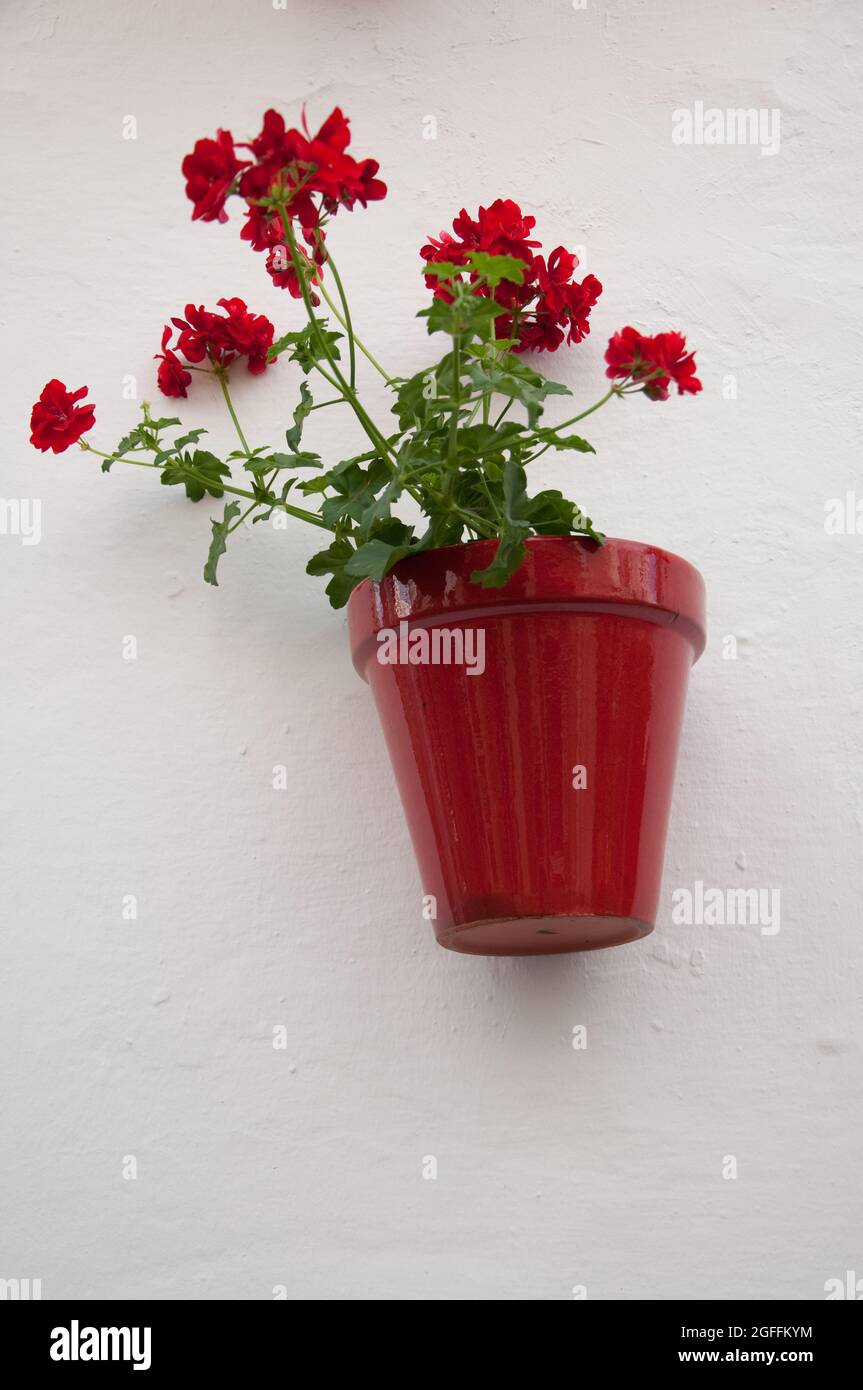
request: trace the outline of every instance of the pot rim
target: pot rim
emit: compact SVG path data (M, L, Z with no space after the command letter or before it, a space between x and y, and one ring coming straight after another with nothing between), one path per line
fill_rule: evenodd
M677 564L685 566L701 577L696 567L684 557L673 551L651 542L646 542L620 537L607 536L604 543L595 542L587 535L577 534L563 535L530 535L524 539L524 544L531 549L538 544L575 544L597 553L605 551L611 546L651 552L664 555ZM467 551L479 547L497 547L498 538L481 538L445 546L431 548L397 562L394 568L428 556ZM376 581L365 579L357 588Z
M540 611L607 612L673 626L692 643L694 664L706 645L704 579L693 564L675 553L650 543L609 536L603 545L583 536L538 536L526 537L526 559L502 589L489 589L470 583L469 575L474 566L465 559L471 552L494 551L497 539L480 539L424 551L399 561L382 581L364 580L351 593L347 608L354 665L361 677L377 632L406 620L413 626L444 625L448 620L464 622L489 620L495 615ZM562 561L561 551L570 552Z

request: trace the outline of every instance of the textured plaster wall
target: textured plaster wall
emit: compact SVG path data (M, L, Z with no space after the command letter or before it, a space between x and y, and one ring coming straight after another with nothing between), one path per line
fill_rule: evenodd
M0 1278L41 1278L43 1297L271 1298L480 1299L662 1298L823 1298L825 1281L863 1268L861 1233L861 535L825 531L825 502L860 490L859 159L863 14L854 0L663 0L368 2L341 0L139 0L18 1L2 12L3 249L2 498L42 500L41 543L2 533L2 852ZM162 323L185 303L238 293L285 328L300 320L231 227L192 225L177 166L196 138L222 125L251 134L269 103L295 116L304 100L316 122L338 101L352 117L356 152L378 156L391 189L386 202L339 218L333 236L363 334L398 371L426 361L416 248L461 206L513 195L537 216L544 241L580 246L605 287L586 346L544 364L588 402L598 394L605 339L620 324L685 328L697 349L706 391L695 401L617 404L592 422L597 459L549 463L543 478L568 488L606 531L675 548L701 567L709 587L710 641L692 684L656 934L643 943L583 957L517 961L462 958L439 950L420 914L420 886L370 697L347 660L345 625L303 570L316 538L297 527L237 534L217 591L200 582L209 515L130 468L105 477L81 455L35 456L25 443L28 408L49 376L89 385L108 445L131 423L124 376L150 397ZM780 890L781 930L674 924L671 894L695 884ZM673 144L672 112L696 104L781 112L781 148ZM240 380L237 404L257 440L278 436L298 383L282 367L262 381ZM219 403L198 383L183 416L232 447ZM318 419L316 440L333 460L356 450L349 419ZM385 410L384 388L368 373L370 402ZM287 790L272 790L274 765L288 767Z

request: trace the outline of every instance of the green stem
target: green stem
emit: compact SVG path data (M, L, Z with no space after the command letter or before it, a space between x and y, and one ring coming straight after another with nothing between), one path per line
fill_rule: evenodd
M553 427L557 433L586 418L607 403L613 396L621 394L621 388L619 383L615 383L601 398L590 407L571 418ZM549 443L532 455L526 462L533 462L554 446Z
M256 498L250 505L237 519L228 529L227 534L230 534L238 528L258 505L266 505L259 503ZM263 486L268 492L271 488L274 480L279 470L275 468L264 481Z
M454 509L458 515L462 517L479 535L488 538L492 538L497 535L497 531L487 518L482 518L475 513L467 509L460 507Z
M499 523L502 519L501 512L494 499L488 484L485 474L480 471L480 481L491 509Z
M344 317L322 284L319 286L322 296L336 319L348 333L350 342L355 343L366 358L388 384L394 380L381 365L361 339L353 332L345 298L341 286L341 282L331 256L328 255L327 263L333 274L334 281L339 288L345 310Z
M313 364L314 369L326 380L329 385L335 389L341 390L339 383L328 373L323 368L318 361ZM345 394L341 394L336 402L328 402L328 404L337 403L349 403L344 395Z
M455 334L453 338L452 359L453 389L449 425L449 451L450 463L454 465L457 451L457 434L461 397L461 385L460 381L461 363L461 339L459 334Z
M259 504L257 499L246 508L232 525L228 529L226 534L232 534L256 508Z
M334 527L329 526L318 514L299 508L279 499L275 499L272 504L274 508L282 509L288 514L323 529L334 531ZM250 492L220 483L221 489L225 492L251 500L257 505L264 505Z
M578 422L593 413L610 400L615 395L620 393L620 388L615 382L601 398L590 407L573 417L553 427L558 432Z
M489 424L490 412L491 392L484 391L482 397L482 414L483 424ZM492 321L490 327L490 345L492 349L492 360L494 364L496 358L496 354L493 346L495 330L494 321Z
M293 228L285 204L280 203L279 212L310 326L322 356L326 359L329 369L329 373L318 367L324 377L339 390L354 412L359 422L380 456L384 458L393 472L397 472L398 464L394 449L387 441L380 430L365 410L352 387L345 378L313 312L308 283L308 267L302 263ZM451 510L475 528L478 524L484 530L488 530L488 523L467 510L453 506L449 503ZM425 510L422 492L408 485L405 490Z
M276 499L273 505L302 520L329 531L335 531L334 527L329 526L318 514L295 507L286 502ZM133 459L126 456L106 453L82 441L82 447L87 451L117 463L124 463L163 471L161 465ZM220 481L218 486L221 493L226 493L246 499L257 505L262 505L252 492L238 488ZM199 482L209 490L213 485L213 480L199 474L187 465L186 471L191 479Z
M313 312L307 278L307 267L302 264L294 232L284 204L279 204L279 211L284 231L291 253L293 265L299 281L302 296L308 319L322 356L326 358L336 386L351 406L359 422L370 439L383 453L385 457L389 454L394 458L394 454L381 432L371 419L360 402L354 390L345 378Z
M339 312L323 285L320 285L321 292L326 302L337 319L345 329L348 337L349 361L349 378L351 389L355 389L356 381L356 341L347 300L341 280L331 254L328 258L328 264L338 290L342 306L344 318Z
M224 369L219 369L214 372L218 379L226 405L245 453L250 455L250 449L241 427L232 402L227 382L227 375Z
M131 458L126 455L118 455L105 452L96 448L88 442L83 440L79 440L79 446L83 451L90 452L102 458L109 459L113 462L124 462L135 466L139 466L161 470L161 466L154 463Z

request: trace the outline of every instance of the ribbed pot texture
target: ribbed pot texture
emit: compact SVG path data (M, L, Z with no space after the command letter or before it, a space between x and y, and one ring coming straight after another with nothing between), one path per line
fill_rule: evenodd
M348 614L354 664L374 694L422 878L426 912L442 946L481 955L549 954L610 946L643 937L654 927L689 668L705 648L704 585L698 571L680 557L648 544L610 538L604 546L568 536L530 538L524 563L503 589L487 590L470 582L471 572L489 563L496 543L483 541L436 550L399 563L380 583L366 581L350 595Z

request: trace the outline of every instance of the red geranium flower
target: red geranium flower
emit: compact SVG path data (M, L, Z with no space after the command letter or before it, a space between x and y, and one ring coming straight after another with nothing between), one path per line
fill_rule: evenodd
M251 141L249 147L259 163L274 163L284 159L287 163L295 154L289 151L289 143L286 139L287 133L284 118L273 109L268 109L264 114L261 133Z
M560 314L567 326L567 340L569 344L579 344L590 331L588 320L590 311L597 301L602 291L602 285L594 275L588 274L580 283L574 280L564 289L564 306Z
M497 199L489 208L480 207L475 220L463 208L452 224L455 236L443 230L438 238L430 237L428 243L421 248L420 254L427 263L453 262L458 265L466 264L468 252L481 250L490 254L516 256L530 266L533 260L533 248L541 246L539 241L529 239L529 233L535 225L535 218L524 214L512 200ZM434 289L438 297L451 298L437 276L426 276L426 285Z
M256 201L284 194L290 215L305 229L317 226L323 212L334 214L340 206L350 209L358 202L364 206L385 196L387 186L376 177L380 166L372 158L358 161L346 153L350 138L349 122L339 107L333 110L315 135L309 132L304 113L301 130L286 128L283 117L272 108L264 114L261 132L247 146L254 156L254 163L245 170L240 181L240 192L254 208Z
M280 241L271 248L267 257L266 268L274 284L279 287L288 289L292 296L297 299L303 297L300 281L293 263L290 246L285 241ZM321 283L322 267L326 257L323 231L319 228L304 230L304 240L313 248L311 256L303 247L298 247L299 257L304 259L311 273L309 277L310 284L309 293L311 305L316 306L321 302L310 285Z
M241 239L248 241L252 249L258 252L270 251L274 245L279 244L284 240L284 230L279 216L265 211L259 207L250 203L247 208L246 221L240 233Z
M302 298L302 287L291 257L290 247L284 242L272 248L268 255L266 262L266 270L275 286L288 290L293 298L298 299ZM320 302L320 298L309 287L309 302L316 307ZM316 269L315 278L321 273Z
M303 129L309 144L300 153L300 159L308 170L308 191L320 193L326 210L333 214L341 205L351 210L357 201L365 207L368 202L382 199L387 193L386 185L376 177L380 166L376 160L368 159L358 162L345 152L350 141L349 121L336 106L314 137L309 134L304 112ZM288 132L295 137L299 132Z
M185 308L185 318L172 317L171 323L178 329L177 349L188 361L196 364L202 362L214 347L216 332L215 325L216 315L200 306L187 304Z
M238 173L248 165L248 161L240 161L236 155L234 142L230 132L219 130L215 139L201 139L197 141L192 152L185 157L182 163L182 172L186 180L186 195L194 203L192 219L227 221L224 205Z
M278 204L284 202L286 213L300 229L313 254L308 258L319 267L311 279L320 281L326 254L323 245L323 223L341 207L349 209L385 197L386 185L377 177L379 164L370 158L358 162L345 152L350 141L349 121L337 106L314 136L309 132L304 113L301 130L287 128L283 116L271 109L265 112L260 133L245 146L254 157L243 166L237 188L247 204L246 220L240 236L255 250L267 254L266 267L274 283L299 298L302 290L286 244L286 234Z
M455 235L445 232L425 243L419 254L429 264L451 263L466 266L470 252L480 250L493 255L508 255L524 261L526 267L521 285L504 281L493 290L493 298L508 311L495 320L495 337L518 339L514 351L555 350L565 341L580 343L589 331L588 315L603 289L599 281L590 274L580 283L572 278L578 263L576 255L559 246L546 258L534 253L541 243L530 236L536 221L510 199L498 199L488 208L481 207L475 220L463 208L452 224ZM453 294L437 276L426 276L426 285L434 290L435 296L450 302ZM479 286L477 293L488 295L488 289Z
M44 453L51 449L55 454L63 452L80 439L83 434L92 428L95 422L95 408L94 404L80 405L75 404L89 392L86 386L70 393L61 381L52 378L45 386L31 413L31 444Z
M191 373L186 370L175 353L167 347L173 332L171 325L166 325L163 332L161 353L156 355L156 360L160 360L157 376L157 383L163 394L169 397L183 398L187 396L187 388L192 379Z
M643 387L644 393L652 400L667 400L671 381L677 385L678 394L695 394L702 390L702 383L695 375L696 367L693 352L687 353L685 337L678 332L672 331L649 337L628 326L614 334L609 342L605 356L607 364L606 376L610 378L630 378L636 382L650 378Z
M214 315L215 333L214 341L218 346L221 365L227 365L237 357L246 357L248 371L253 374L262 374L267 366L267 352L274 339L274 325L265 316L255 314L249 311L244 301L238 298L222 298L217 303L226 310L226 319Z
M379 165L374 159L356 160L346 152L350 141L349 121L337 106L314 135L309 131L304 112L301 130L287 128L283 117L271 108L264 113L260 133L250 141L236 146L229 132L219 131L215 140L199 140L183 162L187 194L194 204L193 218L226 221L225 201L234 190L246 201L246 221L240 235L254 250L267 254L267 269L274 283L300 298L301 288L289 254L277 249L286 243L280 203L312 247L318 282L326 255L323 249L323 224L342 207L348 209L384 198L388 188L378 177ZM247 150L252 158L239 159L237 150Z
M188 363L196 364L208 360L214 367L226 368L239 358L246 358L248 371L255 375L263 373L268 365L267 354L275 335L274 325L266 317L249 311L244 301L238 298L221 298L217 304L226 311L223 315L192 304L186 305L184 318L174 316L170 322L177 331L177 340L173 351L168 346L174 330L166 325L162 339L162 353L157 355L161 362L157 377L159 388L167 396L184 396L191 377L176 353L181 353Z
M271 199L282 193L289 215L304 228L314 227L319 223L320 211L314 200L303 171L305 166L298 165L295 157L290 157L284 151L277 157L247 168L240 179L239 192L246 199L249 210L260 212L264 220L280 229L280 234L285 235L279 211L272 207L260 208L261 200Z
M559 246L549 255L547 264L542 254L533 259L533 268L539 292L543 299L545 311L558 316L568 304L566 292L578 262L577 257Z
M518 326L518 345L512 350L519 352L532 350L537 351L555 351L563 342L566 335L554 315L540 311L524 319ZM508 326L506 332L498 331L498 337L511 336L513 322L510 318L504 321Z

